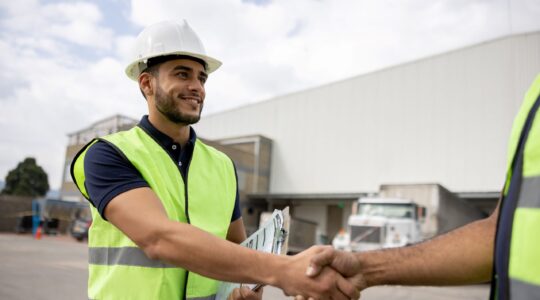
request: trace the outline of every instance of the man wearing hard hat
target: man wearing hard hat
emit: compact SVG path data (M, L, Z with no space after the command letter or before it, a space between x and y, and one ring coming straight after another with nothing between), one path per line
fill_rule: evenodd
M90 201L93 221L89 234L89 267L88 298L93 299L214 299L218 284L216 280L275 285L291 295L301 294L322 299L348 299L358 297L358 293L352 284L330 268L326 268L319 277L313 279L303 276L313 250L291 257L261 253L236 245L247 238L239 209L237 182L233 162L224 154L200 141L190 125L199 121L205 98L205 85L208 75L220 67L221 62L207 55L200 40L186 22L169 21L148 26L136 39L134 60L126 69L127 76L136 81L147 102L148 112L134 128L93 140L78 153L72 165L72 177L83 195ZM260 299L261 294L246 290L236 290L230 298Z

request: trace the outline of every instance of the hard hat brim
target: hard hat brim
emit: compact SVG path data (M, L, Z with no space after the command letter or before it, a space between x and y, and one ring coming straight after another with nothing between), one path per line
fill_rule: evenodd
M206 64L206 72L209 74L217 70L222 64L222 62L212 57L205 55L198 54L190 52L180 51L176 51L178 52L164 53L158 56L167 56L176 55L189 56L203 60ZM157 56L149 56L137 60L128 65L125 70L126 75L132 80L137 81L139 76L146 67L146 63L150 58L159 57Z

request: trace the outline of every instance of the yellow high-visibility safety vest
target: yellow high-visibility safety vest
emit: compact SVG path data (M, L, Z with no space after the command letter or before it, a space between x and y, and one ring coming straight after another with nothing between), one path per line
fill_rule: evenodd
M514 122L509 147L509 156L507 170L507 178L504 190L504 196L501 204L495 245L494 270L491 299L511 300L540 299L540 108L540 73L527 93L521 108Z
M106 136L100 139L110 144L138 170L161 201L169 218L176 221L190 224L225 239L230 223L236 196L236 180L232 161L225 154L196 140L192 158L185 181L176 164L164 149L138 125L133 129ZM113 225L102 218L95 207L91 206L93 220L89 233L89 267L88 298L93 299L194 299L201 300L214 298L218 285L216 281L157 260L150 260L139 247ZM72 166L72 173L76 184L84 196L89 198L85 188L84 157L88 147L98 140L93 140L77 154Z

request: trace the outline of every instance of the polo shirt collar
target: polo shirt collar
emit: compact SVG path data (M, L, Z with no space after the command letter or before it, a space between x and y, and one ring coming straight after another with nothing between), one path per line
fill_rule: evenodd
M172 138L165 134L160 131L151 124L148 118L148 115L144 115L140 121L138 125L143 129L153 138L165 149L171 149L172 144L176 144ZM186 146L193 146L195 143L197 138L194 130L190 125L190 134L189 139Z

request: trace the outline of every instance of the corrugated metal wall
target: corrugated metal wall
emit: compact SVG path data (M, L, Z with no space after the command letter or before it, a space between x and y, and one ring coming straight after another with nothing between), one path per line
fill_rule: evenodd
M502 185L505 171L506 145L512 122L526 89L540 70L540 32L503 38L312 89L271 99L260 103L205 117L196 127L200 136L211 139L261 134L274 140L273 149L270 191L274 193L320 193L377 191L379 185L385 183L409 183L438 182L452 191L497 191Z

